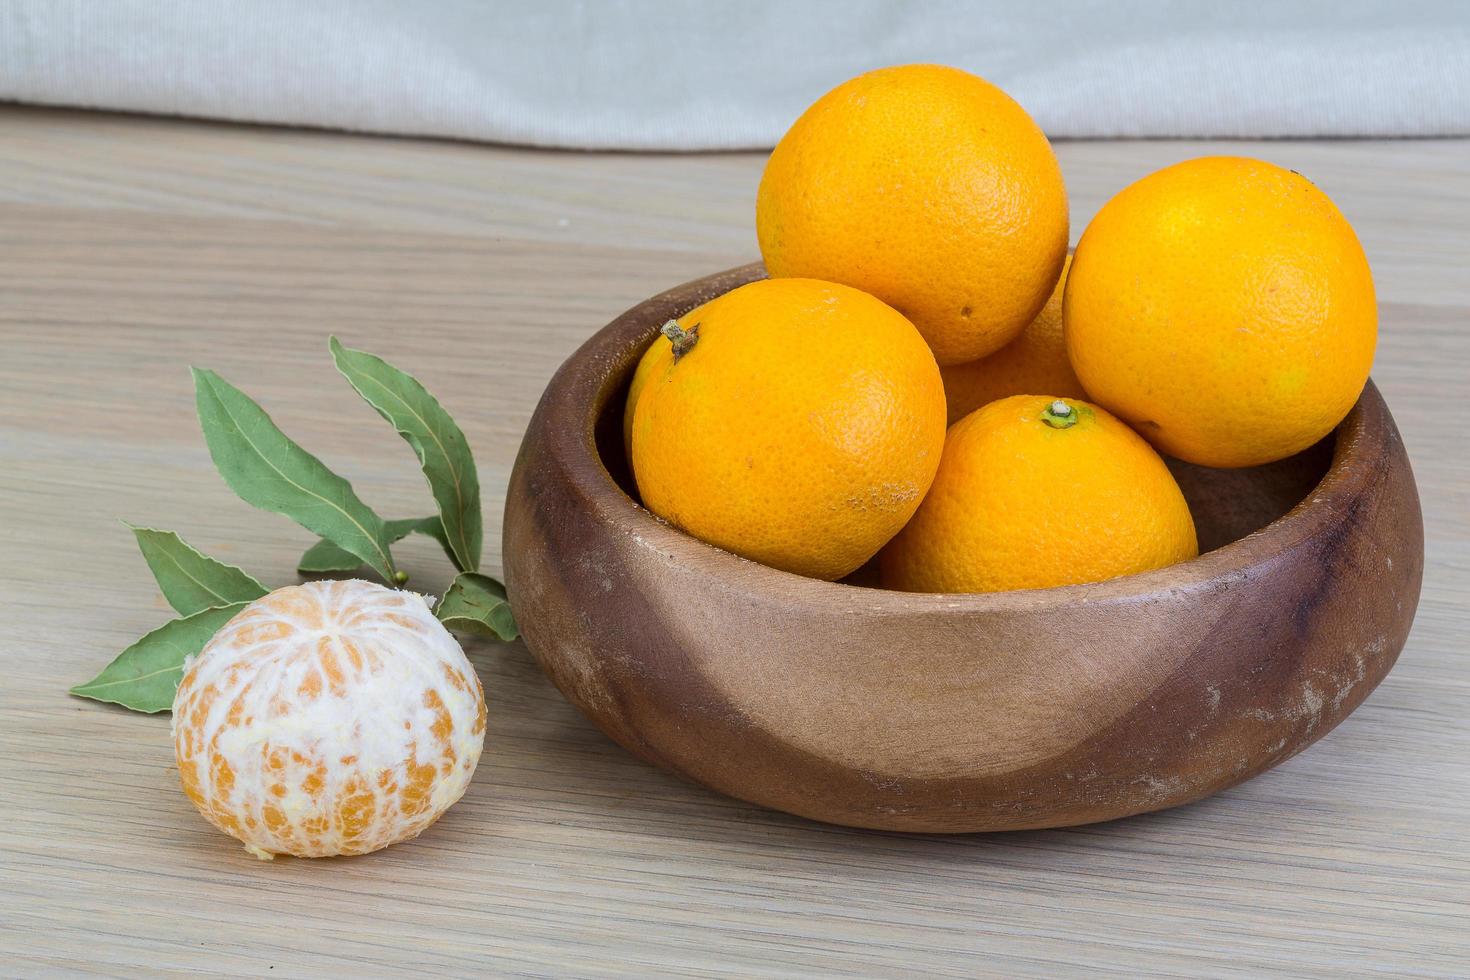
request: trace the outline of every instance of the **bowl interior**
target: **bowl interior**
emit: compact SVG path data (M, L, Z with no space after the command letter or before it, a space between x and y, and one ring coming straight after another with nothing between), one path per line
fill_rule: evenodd
M1336 431L1307 450L1274 463L1242 469L1214 469L1164 457L1179 482L1195 521L1202 554L1243 538L1284 516L1316 488L1331 466ZM622 421L627 392L637 360L655 334L651 323L646 341L613 369L613 375L603 389L605 397L597 408L595 432L597 450L604 468L618 488L634 501L641 503L623 446ZM845 581L859 586L874 583L873 569L863 568Z

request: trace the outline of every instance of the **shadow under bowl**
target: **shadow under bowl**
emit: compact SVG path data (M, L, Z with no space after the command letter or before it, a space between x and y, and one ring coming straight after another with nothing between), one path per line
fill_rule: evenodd
M552 378L528 429L509 484L503 531L506 585L527 645L564 696L631 753L733 797L810 818L860 827L927 832L995 831L1083 824L1184 804L1229 787L1282 762L1327 733L1361 703L1392 667L1407 637L1419 596L1423 558L1422 519L1410 466L1394 422L1372 382L1338 430L1309 451L1265 467L1223 471L1171 462L1196 518L1203 554L1191 562L1104 582L1041 590L971 595L909 594L805 578L754 563L702 543L659 520L635 502L621 446L622 401L637 360L664 321L765 273L755 264L686 283L637 305L587 341Z

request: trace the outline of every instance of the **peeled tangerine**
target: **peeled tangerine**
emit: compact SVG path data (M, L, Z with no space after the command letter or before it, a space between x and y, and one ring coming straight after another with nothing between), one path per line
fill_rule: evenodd
M358 580L314 582L282 588L252 603L227 623L186 667L173 704L173 734L183 790L210 822L238 839L262 860L283 853L306 857L364 854L419 835L464 794L482 751L486 717L482 686L462 650L419 595Z

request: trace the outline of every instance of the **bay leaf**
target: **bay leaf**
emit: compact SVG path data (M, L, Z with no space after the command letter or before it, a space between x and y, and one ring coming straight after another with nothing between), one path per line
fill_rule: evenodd
M454 552L440 517L434 516L423 520L420 525L414 528L415 532L434 538L439 544L458 572L469 571L462 564Z
M339 573L354 572L362 566L362 560L325 539L321 539L304 553L298 563L297 570L304 574ZM440 520L436 514L428 517L391 520L385 521L385 532L389 542L394 543L415 532L435 538L449 552Z
M201 425L214 463L232 490L249 504L287 516L362 560L390 583L395 575L383 520L356 496L351 484L286 436L259 405L211 370L195 368L196 401Z
M247 602L265 595L268 590L242 569L204 555L172 531L140 527L129 524L141 552L166 599L175 611L186 617L210 608Z
M458 575L434 609L436 617L449 629L484 636L491 636L504 641L514 640L520 634L512 614L503 585L491 577L473 572L466 572Z
M416 379L373 354L344 347L334 336L328 342L336 366L358 393L413 447L436 502L451 555L461 570L472 571L478 569L482 543L482 520L478 477L473 457L463 432L439 403Z
M189 616L171 621L148 633L121 653L93 679L70 689L70 694L94 700L118 704L135 711L153 713L170 710L182 672L185 659L200 652L217 631L248 604L239 603L204 610Z

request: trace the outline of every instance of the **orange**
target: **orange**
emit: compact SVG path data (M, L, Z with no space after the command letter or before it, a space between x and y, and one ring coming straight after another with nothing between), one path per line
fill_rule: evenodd
M224 626L186 667L173 704L173 732L178 768L185 793L207 819L263 859L282 853L305 857L363 854L418 835L464 794L482 750L486 709L478 679L458 644L433 615L424 597L363 581L320 581L282 588L250 604Z
M956 423L948 432L939 469L929 493L911 521L883 551L880 560L884 586L907 591L957 593L1039 588L1097 581L1157 568L1195 557L1198 547L1191 515L1178 485L1158 454L1125 424L1098 407L1079 400L1020 394L990 403Z
M1329 198L1302 175L1262 161L1236 157L1205 157L1167 167L1131 185L1108 202L1089 225L1077 246L1064 298L1065 335L1072 363L1089 396L1131 423L1161 450L1192 462L1219 467L1250 466L1279 459L1305 449L1329 433L1354 405L1368 376L1376 344L1377 320L1374 286L1366 256L1351 227Z
M635 369L626 399L623 421L624 448L630 463L632 456L632 431L635 407L642 391L649 379L662 373L672 363L673 351L671 340L661 333L644 352ZM686 328L699 323L705 309L703 305L689 312L675 322Z
M944 367L941 371L946 393L950 424L989 402L1012 395L1044 392L1063 397L1085 397L1085 393L1069 362L1063 337L1062 298L1068 268L1064 265L1062 275L1043 309L1018 337L1000 350L980 360Z
M945 413L942 383L932 355L911 323L881 301L851 287L805 279L759 280L731 291L664 329L676 342L642 387L633 410L632 467L644 504L654 513L706 542L782 570L834 580L860 567L910 518L933 478L944 439Z
M1068 241L1068 206L1060 168L1047 138L1025 111L999 88L965 71L937 65L908 65L875 70L839 85L806 110L779 142L768 161L758 191L756 220L760 250L771 276L815 278L850 284L882 299L914 321L941 365L972 361L1004 347L1040 312L1060 273Z

